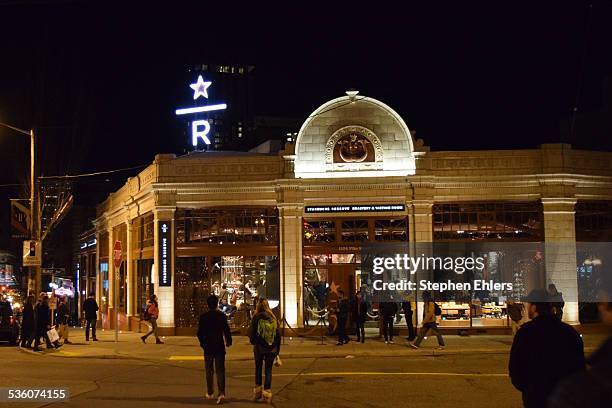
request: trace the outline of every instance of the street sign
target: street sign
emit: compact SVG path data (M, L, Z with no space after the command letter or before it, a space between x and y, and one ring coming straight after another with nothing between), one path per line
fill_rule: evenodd
M113 249L113 259L115 268L120 268L122 261L122 246L121 241L115 241Z
M30 218L29 199L10 199L11 211L11 237L17 239L22 239L30 237Z
M30 240L25 240L23 243L23 266L41 266L42 260L42 245L40 241Z

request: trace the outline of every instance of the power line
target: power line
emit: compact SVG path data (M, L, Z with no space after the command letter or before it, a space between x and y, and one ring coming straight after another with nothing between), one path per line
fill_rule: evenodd
M83 177L88 177L108 174L120 172L133 170L143 168L149 165L140 165L126 168L122 168L113 170L103 171L89 173L85 173L72 175L42 176L38 177L38 179L71 179Z

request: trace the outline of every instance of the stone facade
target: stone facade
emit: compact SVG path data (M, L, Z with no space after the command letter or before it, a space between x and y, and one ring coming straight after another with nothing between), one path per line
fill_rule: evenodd
M577 291L575 246L574 206L577 200L612 200L612 154L578 150L562 144L543 145L537 149L489 151L430 151L421 140L414 141L404 121L391 108L371 98L350 96L336 99L321 106L304 122L295 144L289 144L277 155L231 152L195 152L185 156L157 155L154 162L97 207L96 234L107 233L110 254L118 226L124 225L127 231L126 248L128 303L123 321L132 330L136 324L134 262L137 257L134 246L136 231L131 222L146 213L155 214L154 247L158 245L157 222L161 220L173 222L176 209L217 207L270 206L278 208L280 232L279 251L281 270L281 309L288 323L296 328L303 325L302 288L302 227L306 205L406 204L406 211L376 214L382 216L408 216L409 242L433 242L432 205L446 202L541 201L544 208L544 233L546 242L569 244L547 254L547 281L554 281L567 296ZM376 146L382 161L350 166L329 166L329 141L336 132L348 126L362 127L373 133L367 135ZM162 333L174 334L174 287L159 288L156 283L155 289L160 301ZM578 305L569 301L563 318L575 324L578 320ZM110 283L109 299L113 299L116 284ZM310 219L325 218L319 214L307 214ZM159 262L157 251L152 250L155 265ZM110 261L109 276L114 276L115 270Z

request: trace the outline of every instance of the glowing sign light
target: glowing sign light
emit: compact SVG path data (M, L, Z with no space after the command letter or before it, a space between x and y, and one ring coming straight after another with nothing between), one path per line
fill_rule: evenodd
M223 110L227 108L227 104L214 104L216 105L211 105L196 107L178 109L175 111L176 115L182 115L202 112L206 112L218 110Z
M192 146L197 147L198 138L201 138L206 145L208 145L211 143L209 138L207 136L210 130L210 124L205 120L192 121ZM205 128L200 129L201 125Z
M191 125L192 139L192 145L197 148L199 138L203 141L205 145L210 145L212 141L207 137L211 129L210 123L206 120L194 120ZM175 110L176 115L184 115L224 110L228 107L224 102L220 104L215 104L182 108ZM190 84L190 88L194 91L193 99L196 100L201 96L208 99L208 88L212 85L212 81L205 81L201 75L199 75L195 83Z
M193 98L194 100L198 99L198 97L202 96L208 99L208 95L207 91L208 87L213 83L209 81L204 81L201 75L199 75L198 78L197 82L190 85L190 87L194 90L194 94Z

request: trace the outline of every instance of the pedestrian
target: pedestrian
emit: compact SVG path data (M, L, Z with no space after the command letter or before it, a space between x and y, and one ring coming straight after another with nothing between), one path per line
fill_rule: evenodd
M353 310L353 318L356 324L356 330L357 342L365 343L365 331L364 327L367 316L367 304L363 298L361 291L362 290L358 290L355 297L355 301L352 308Z
M253 344L255 367L255 384L253 400L257 401L263 398L267 403L271 403L272 399L271 383L272 381L272 370L275 360L278 356L280 349L281 334L276 317L270 309L267 299L261 298L257 304L256 313L249 328L249 335L250 343ZM265 379L262 386L262 371L264 367L265 362Z
M526 299L526 310L531 321L524 323L515 335L510 353L509 372L512 383L522 394L523 403L526 408L545 407L549 396L554 388L560 381L585 368L584 352L582 339L575 329L555 317L553 307L548 294L545 289L535 289L530 292Z
M564 319L563 318L563 311L565 303L561 292L558 291L555 284L551 283L548 286L548 293L550 300L550 302L553 308L553 315L560 320Z
M149 317L149 321L151 325L151 329L148 333L141 337L142 342L146 344L146 339L153 334L156 339L156 344L164 344L160 339L158 334L158 330L157 321L159 317L159 309L156 295L152 294L147 304L146 313Z
M35 298L33 295L29 295L26 299L26 302L24 306L22 318L20 344L22 348L32 348L32 344L36 331L36 322L34 309L35 303Z
M58 333L61 339L63 339L63 344L72 344L69 339L69 318L70 312L67 303L67 297L63 296L65 297L60 298L60 303L57 310L57 317L56 322L58 329Z
M89 341L89 333L91 327L92 337L92 341L98 341L96 335L97 313L99 309L98 305L95 299L95 295L93 293L89 293L88 297L83 303L82 307L86 323L85 333L86 341Z
M383 330L383 335L385 340L385 344L391 343L392 344L394 343L393 338L393 331L394 329L393 324L395 316L398 310L397 303L392 301L393 302L382 302L380 305L380 314L382 318Z
M438 306L434 301L429 291L425 291L422 293L422 297L424 304L422 326L418 332L418 336L415 342L410 344L411 348L418 349L421 343L429 331L436 335L438 343L438 349L442 350L445 346L444 340L438 328L436 320L437 315L442 314Z
M612 335L589 357L587 363L591 369L579 372L558 383L548 401L548 408L572 408L595 407L612 407ZM598 308L603 324L612 329L612 287L602 290L599 296Z
M524 309L524 305L513 300L508 300L507 307L507 311L510 321L512 332L513 337L520 327L520 323L523 318Z
M226 283L222 283L220 291L219 289L219 295L220 307L222 312L227 313L230 308L229 303L229 292L228 292Z
M43 351L39 348L41 336L44 340L48 349L53 348L51 347L59 348L61 344L56 340L52 344L48 335L48 332L51 328L50 318L51 316L51 311L49 307L49 299L46 294L42 294L40 300L35 309L36 327L34 350L38 352Z
M412 341L416 338L413 322L413 313L410 300L406 299L401 303L401 307L403 311L408 331L408 337L406 338L408 341Z
M346 333L346 326L350 309L350 305L349 300L345 298L344 291L342 290L338 290L337 320L337 330L338 338L337 345L342 345L347 344L350 340Z
M206 382L207 390L205 399L214 399L214 390L213 381L216 372L218 392L217 404L222 404L225 398L225 357L226 351L225 346L230 347L232 344L232 338L226 315L218 309L219 299L215 294L208 296L207 301L208 311L200 315L197 336L204 353Z

